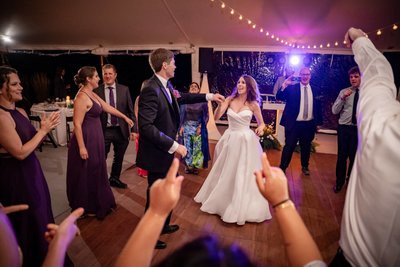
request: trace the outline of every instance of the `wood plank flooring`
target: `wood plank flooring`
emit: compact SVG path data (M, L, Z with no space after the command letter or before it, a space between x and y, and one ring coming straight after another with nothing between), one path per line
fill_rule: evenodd
M250 256L253 260L263 266L288 266L281 237L277 223L274 219L261 223L247 223L243 226L225 223L220 220L219 216L200 212L200 204L194 203L193 198L208 175L208 170L201 170L200 176L186 175L182 190L182 195L178 204L173 213L172 223L180 225L181 229L172 235L163 235L160 239L168 243L168 247L164 250L156 250L154 254L153 263L160 261L177 248L186 242L205 233L216 233L225 245L236 241ZM332 189L335 179L335 171L336 155L326 154L312 154L310 161L311 176L304 176L301 172L299 153L294 153L291 164L287 170L290 194L300 214L315 240L322 253L324 260L329 263L336 252L339 236L339 229L341 220L346 188L338 194L334 194ZM136 168L131 168L123 173L122 180L128 184L129 188L125 190L119 189L113 189L114 194L118 205L117 209L101 221L91 217L78 220L78 225L81 231L81 236L74 241L69 250L69 254L76 266L112 266L127 240L142 216L144 210L147 181L136 174ZM279 165L281 151L271 150L266 152L273 166ZM182 165L179 172L183 173ZM214 143L210 147L214 149Z

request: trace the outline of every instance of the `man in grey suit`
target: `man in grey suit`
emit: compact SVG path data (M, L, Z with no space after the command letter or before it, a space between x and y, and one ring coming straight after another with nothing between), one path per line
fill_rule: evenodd
M101 118L105 142L105 157L107 157L111 144L113 144L114 151L114 155L111 172L109 180L111 186L119 188L127 188L127 184L121 181L120 177L124 155L134 131L128 125L125 121L119 118L103 112ZM115 66L111 64L105 64L102 68L102 73L104 84L100 85L95 91L103 100L123 113L135 122L132 99L128 87L117 83L116 80L117 74ZM134 126L136 128L136 122Z

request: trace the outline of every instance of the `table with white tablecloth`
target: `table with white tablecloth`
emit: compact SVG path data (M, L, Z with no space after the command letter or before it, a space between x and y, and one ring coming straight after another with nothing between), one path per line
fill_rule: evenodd
M60 107L54 104L38 103L40 104L35 104L30 108L31 115L38 116L40 117L44 115L49 116L53 112L60 112L60 122L57 126L52 133L55 138L58 145L63 146L67 145L67 136L66 117L73 117L73 109L70 108ZM38 129L41 126L37 123L33 125Z

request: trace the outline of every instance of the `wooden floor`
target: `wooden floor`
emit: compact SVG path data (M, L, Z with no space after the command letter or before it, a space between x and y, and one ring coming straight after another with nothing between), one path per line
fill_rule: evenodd
M200 204L195 203L193 198L206 178L208 171L202 170L199 176L185 175L181 198L173 213L172 223L180 225L181 229L172 235L163 235L160 239L168 243L167 249L155 251L153 262L158 262L187 241L206 233L216 233L225 244L236 242L261 266L288 266L285 255L284 248L277 224L274 219L261 223L247 223L243 226L223 223L217 215L210 215L199 211ZM339 231L346 189L335 195L332 190L335 179L335 170L336 156L329 154L312 154L310 161L311 176L304 176L301 172L299 153L294 153L291 164L287 170L287 175L289 183L290 195L310 232L315 239L325 261L329 262L335 253L338 245ZM143 213L147 183L146 179L138 176L135 168L131 168L123 173L122 180L128 184L129 188L125 190L119 189L113 190L118 206L115 212L109 215L102 221L92 218L79 219L78 224L82 235L76 239L70 247L69 254L76 266L113 266L116 258L134 229ZM271 150L267 154L273 166L279 165L281 151ZM182 165L179 172L183 173Z

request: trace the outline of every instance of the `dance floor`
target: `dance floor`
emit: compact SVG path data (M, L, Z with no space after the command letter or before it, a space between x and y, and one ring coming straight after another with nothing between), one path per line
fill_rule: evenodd
M274 219L261 223L247 223L242 226L222 222L218 216L204 213L199 210L200 205L194 202L193 198L201 186L209 170L202 170L198 176L190 175L185 175L180 201L173 212L172 223L180 225L180 230L170 235L163 235L160 239L166 242L168 246L166 250L156 250L154 254L153 263L160 261L184 243L206 233L212 233L218 235L222 242L228 244L234 242L240 245L250 256L253 260L263 266L288 266L285 254L283 241L281 237L277 223ZM310 166L311 176L304 176L301 172L299 153L294 153L292 161L287 171L290 195L306 225L310 231L322 253L323 258L326 262L330 261L336 252L339 236L339 230L345 196L346 187L338 194L334 194L332 189L335 179L335 169L336 155L319 153L311 155ZM69 250L69 254L76 266L112 266L127 240L142 216L144 210L147 181L136 174L136 168L132 167L124 171L121 179L129 185L128 189L113 189L117 204L117 209L103 220L87 217L78 221L78 225L81 231L81 236L75 239ZM272 164L276 166L279 162L281 151L271 150L267 154ZM59 222L67 213L57 218ZM183 165L179 170L183 174ZM212 150L216 144L211 144Z

